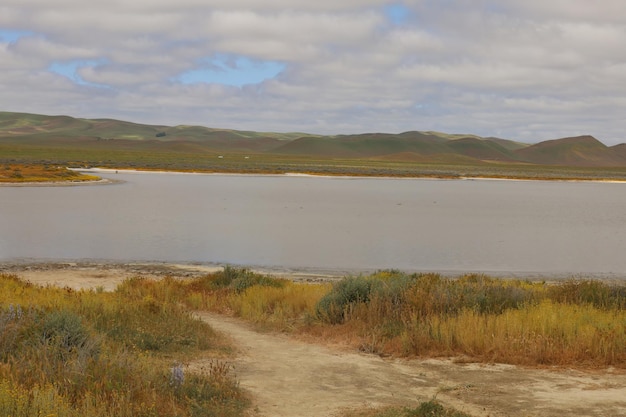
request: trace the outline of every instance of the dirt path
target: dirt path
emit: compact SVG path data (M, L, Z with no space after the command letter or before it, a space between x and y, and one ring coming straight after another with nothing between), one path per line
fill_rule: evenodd
M559 416L626 416L626 376L622 373L534 370L505 365L454 364L450 361L438 360L415 361L382 359L377 356L339 351L295 340L284 335L257 333L237 319L201 312L200 317L216 329L230 336L241 351L234 365L240 384L252 394L256 401L260 416L275 417L308 417L333 416L343 408L375 407L383 405L410 405L436 397L439 401L475 416Z
M240 385L251 393L256 411L253 415L259 417L318 417L333 416L345 409L394 405L412 405L436 397L440 402L475 416L506 417L547 417L578 416L611 417L626 416L626 373L609 370L590 372L527 369L506 365L457 364L447 360L398 360L382 359L376 356L349 352L299 341L281 334L264 334L253 331L247 324L233 318L201 312L198 316L231 338L240 351L233 363ZM3 264L0 272L11 272L36 283L82 288L101 287L109 291L126 277L140 275L155 277L170 275L191 276L208 272L205 268L176 265L91 265L51 264L32 266ZM203 362L194 362L190 367L203 367Z

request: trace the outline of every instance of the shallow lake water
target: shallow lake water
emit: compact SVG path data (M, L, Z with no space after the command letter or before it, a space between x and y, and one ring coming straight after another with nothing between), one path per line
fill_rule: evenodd
M361 271L391 268L412 271L511 273L527 273L544 275L591 274L626 277L626 184L603 183L472 180L450 180L178 174L172 173L131 173L122 171L101 176L124 181L120 184L59 187L0 187L0 261L29 260L83 260L193 262L307 269Z

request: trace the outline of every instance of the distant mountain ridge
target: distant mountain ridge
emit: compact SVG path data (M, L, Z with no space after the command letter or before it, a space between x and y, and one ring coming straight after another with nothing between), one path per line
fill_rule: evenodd
M300 133L279 133L244 131L196 126L184 126L148 125L110 119L84 119L67 116L49 116L24 113L0 112L0 141L18 141L22 143L41 143L45 141L78 141L111 140L156 142L180 149L200 149L218 152L251 152L331 158L370 159L460 164L469 163L498 163L556 165L578 167L626 167L626 143L608 147L590 135L543 141L532 145L499 138L425 131L409 131L398 134L370 133L329 136Z

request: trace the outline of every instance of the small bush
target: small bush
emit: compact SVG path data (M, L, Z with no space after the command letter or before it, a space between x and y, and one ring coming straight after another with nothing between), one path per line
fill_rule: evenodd
M608 309L614 308L619 309L626 309L626 286L609 285L600 281L588 280L568 280L562 283L559 283L550 287L548 292L548 296L555 301L573 304L590 304L597 308Z
M419 276L407 295L406 299L414 312L422 316L437 314L454 315L466 309L486 314L500 314L508 309L520 307L538 299L539 288L531 284L527 285L518 281L509 281L499 280L475 274L466 275L457 279L447 279L435 274L425 274Z
M445 407L435 400L431 400L426 402L422 402L418 407L412 408L408 407L402 408L394 407L384 408L379 410L353 411L344 414L343 417L470 417L468 414Z
M231 282L230 287L235 290L236 293L243 293L247 289L253 286L260 286L281 288L285 286L285 281L283 280L264 275L254 273L247 270L242 270L238 277Z
M332 290L317 303L316 310L316 314L319 319L333 324L342 323L346 315L346 311L349 307L359 303L365 303L369 301L372 284L372 280L365 277L349 277L345 278L333 285Z
M285 280L275 278L265 275L256 273L246 268L239 268L228 265L221 271L207 275L190 283L188 289L198 291L211 291L219 289L232 289L237 293L242 293L248 288L257 285L261 286L280 287L284 287Z
M471 417L466 414L452 409L446 408L435 400L430 400L430 401L421 403L417 408L413 409L406 409L406 417Z
M89 332L84 326L81 318L74 313L66 310L59 310L57 311L52 311L44 315L40 320L40 337L41 342L47 345L55 345L64 350L68 351L83 347L89 338Z

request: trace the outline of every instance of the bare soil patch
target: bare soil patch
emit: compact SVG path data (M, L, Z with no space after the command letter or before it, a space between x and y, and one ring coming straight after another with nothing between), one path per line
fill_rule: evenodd
M197 315L231 339L240 352L232 364L242 387L251 394L255 405L251 415L265 417L292 417L335 416L347 409L393 405L413 405L435 397L444 404L476 416L504 417L555 416L593 416L614 417L626 415L626 372L612 369L592 370L534 369L498 364L479 364L437 359L419 360L391 359L300 341L282 334L260 333L238 319L202 312ZM118 283L131 276L161 277L167 275L182 277L200 275L220 267L160 264L92 264L85 263L11 264L0 264L0 272L14 273L34 283L72 287L113 289ZM198 370L208 365L211 358L189 364L190 370ZM312 279L307 275L300 280Z

